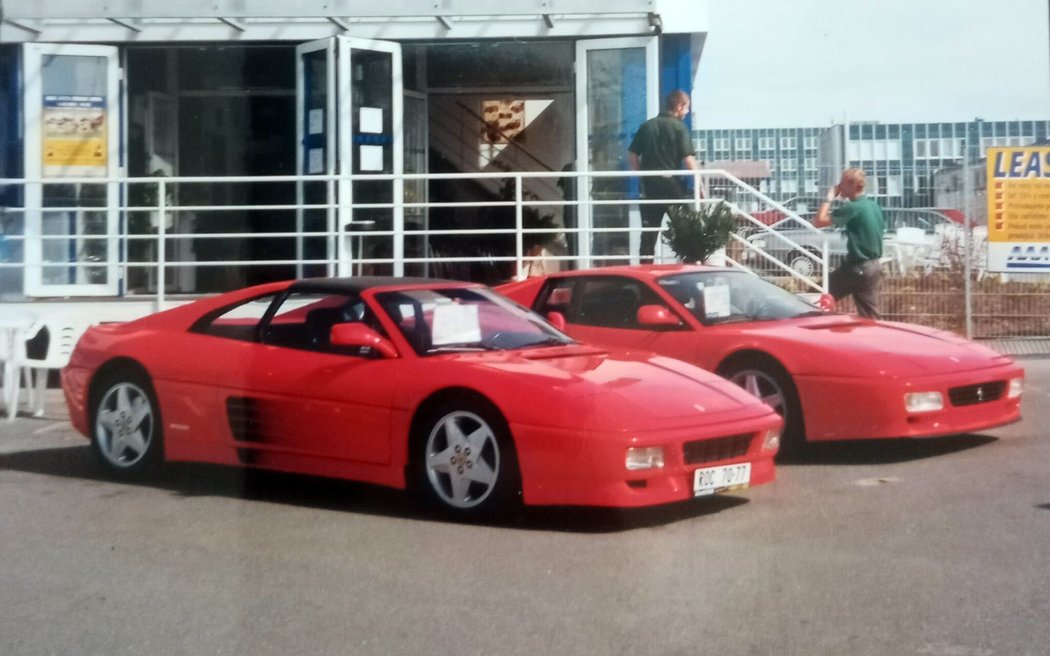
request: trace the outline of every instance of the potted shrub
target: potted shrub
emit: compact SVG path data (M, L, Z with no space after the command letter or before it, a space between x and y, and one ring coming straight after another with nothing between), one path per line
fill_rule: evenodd
M662 238L679 259L685 262L705 262L713 255L727 246L736 227L736 219L728 204L723 201L715 205L707 204L701 205L698 209L688 205L671 206L668 213L668 223Z

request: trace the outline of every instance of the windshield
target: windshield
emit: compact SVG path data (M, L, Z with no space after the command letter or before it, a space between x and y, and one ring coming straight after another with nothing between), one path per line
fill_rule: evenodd
M540 317L487 290L478 288L449 288L387 292L376 295L377 300L418 354L424 355L448 352L495 350L509 350L569 344L574 341L548 324Z
M685 274L660 278L658 282L662 288L670 294L689 312L705 325L746 321L783 319L822 313L819 309L794 294L749 273L733 271L710 271Z

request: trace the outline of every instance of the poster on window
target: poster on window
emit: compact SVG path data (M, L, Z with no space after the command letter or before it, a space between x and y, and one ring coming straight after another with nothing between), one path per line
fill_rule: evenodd
M1050 147L1043 146L989 148L987 152L988 252L988 270L996 272L1033 273L1050 273Z
M485 100L482 104L482 112L485 125L482 136L483 143L498 144L504 144L514 139L525 129L525 100Z
M48 177L104 177L107 173L107 114L105 100L102 96L46 95L43 100L42 125L42 144L43 176Z

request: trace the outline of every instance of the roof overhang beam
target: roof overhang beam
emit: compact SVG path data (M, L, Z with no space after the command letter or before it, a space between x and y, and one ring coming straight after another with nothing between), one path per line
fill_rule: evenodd
M689 20L702 11L693 6L687 13L676 8L678 0L601 0L599 7L593 0L503 0L496 9L489 0L387 0L369 3L353 0L105 0L0 0L0 42L23 41L121 43L208 41L306 41L342 34L363 38L395 40L543 38L587 38L652 34L673 24L676 31L695 31ZM661 15L661 11L679 11L676 19Z

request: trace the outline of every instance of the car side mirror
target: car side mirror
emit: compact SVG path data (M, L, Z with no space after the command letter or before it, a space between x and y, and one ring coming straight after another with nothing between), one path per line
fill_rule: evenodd
M670 326L677 326L681 325L681 321L666 307L659 305L642 305L637 312L637 321L639 325L651 327Z
M567 322L563 313L557 311L547 312L546 318L548 322L558 330L563 332L565 331Z
M335 346L356 347L369 347L377 351L385 358L394 358L398 356L398 352L392 343L364 324L352 322L335 324L331 327L329 340L331 345Z

